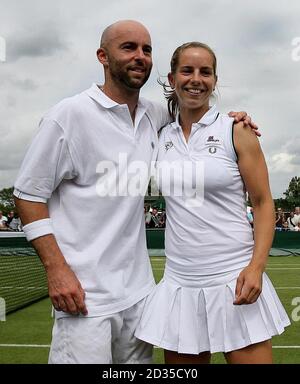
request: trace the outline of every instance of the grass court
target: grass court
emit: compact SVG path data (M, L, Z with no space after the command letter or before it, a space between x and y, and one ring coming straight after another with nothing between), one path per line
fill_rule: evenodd
M43 364L47 362L51 338L51 331L53 320L51 317L51 305L49 299L44 299L23 309L19 310L8 315L5 322L0 322L0 364ZM266 271L271 279L280 298L290 318L292 325L281 335L273 338L273 349L274 363L281 364L300 364L300 257L295 256L283 257L270 257ZM151 261L155 278L157 282L161 279L163 273L165 257L151 257ZM163 363L163 353L159 348L155 348L154 353L154 363ZM212 364L221 364L225 363L224 356L221 353L213 355Z

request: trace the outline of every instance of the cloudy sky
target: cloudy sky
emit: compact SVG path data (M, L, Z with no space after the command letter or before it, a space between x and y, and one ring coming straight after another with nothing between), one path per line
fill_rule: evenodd
M187 41L196 40L209 44L215 51L218 58L219 92L218 104L222 112L233 110L245 110L259 126L263 136L260 140L268 163L273 198L281 197L293 175L300 175L300 23L300 2L296 0L277 1L273 0L213 0L186 0L178 3L173 0L60 0L0 0L0 189L12 186L27 147L37 129L40 118L50 107L65 97L70 96L87 88L94 82L102 83L103 73L95 55L101 33L106 26L120 19L136 19L147 26L152 36L154 66L150 80L141 92L143 96L164 103L161 89L156 81L158 75L167 75L171 54L177 46ZM2 62L4 55L4 40L6 44L6 61Z

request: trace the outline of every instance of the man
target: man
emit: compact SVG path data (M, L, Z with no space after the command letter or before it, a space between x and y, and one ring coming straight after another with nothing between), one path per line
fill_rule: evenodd
M9 222L8 226L10 230L15 231L22 231L22 226L21 221L18 215L19 214L15 212L13 217L11 221Z
M297 226L296 222L294 220L294 212L292 211L287 219L288 228L290 231L294 231L296 226Z
M2 211L0 211L0 229L6 229L7 227L7 222L8 220L6 216L4 216Z
M151 221L152 216L150 210L150 206L144 206L145 223L146 228L149 228L149 225Z
M147 363L151 361L152 350L150 346L134 337L134 332L142 310L144 299L154 287L154 281L146 247L145 226L143 212L143 194L147 189L148 173L141 193L135 195L132 187L135 182L137 166L145 165L148 172L151 161L155 159L157 147L157 130L165 124L168 118L165 109L139 97L140 89L148 79L152 68L151 41L149 33L144 26L135 21L120 21L105 29L97 55L104 68L105 82L102 87L94 85L85 92L63 101L50 110L41 121L40 129L25 158L15 185L16 203L28 241L32 242L44 265L47 273L49 294L55 309L55 321L49 363ZM77 207L81 207L79 221Z
M10 211L7 216L7 223L8 227L9 225L13 219L15 214L15 213L14 211Z
M157 207L153 207L152 210L151 215L151 219L149 224L149 228L158 228L159 226L159 222L158 211Z
M285 217L284 213L280 207L278 209L277 207L276 217L275 226L276 230L277 230L281 231L283 226L283 224L285 221Z
M294 216L294 223L297 224L295 225L300 224L300 207L295 207Z

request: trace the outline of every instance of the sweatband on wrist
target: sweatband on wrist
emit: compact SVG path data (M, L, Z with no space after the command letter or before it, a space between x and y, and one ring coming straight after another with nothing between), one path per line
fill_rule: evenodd
M33 240L37 238L48 234L52 234L54 233L51 220L50 218L45 218L47 219L43 219L35 221L24 226L23 229L24 232L28 242Z

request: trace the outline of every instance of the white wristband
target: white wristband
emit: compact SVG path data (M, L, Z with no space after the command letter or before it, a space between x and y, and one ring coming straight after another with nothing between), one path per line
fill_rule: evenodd
M44 219L38 220L28 224L23 227L23 230L26 236L28 242L33 240L37 238L48 234L52 234L54 233L51 220L50 218L48 218Z

